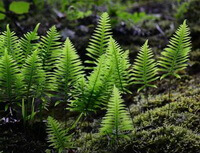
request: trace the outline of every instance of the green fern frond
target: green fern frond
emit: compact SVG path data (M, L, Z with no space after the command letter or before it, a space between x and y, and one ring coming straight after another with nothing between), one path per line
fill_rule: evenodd
M178 72L186 68L187 66L187 64L189 53L191 50L191 44L190 39L191 39L189 35L190 33L189 27L187 25L185 20L183 23L178 29L171 39L170 39L168 47L164 49L165 50L161 53L162 55L160 58L159 63L158 61L160 68L161 66L160 71L165 73L161 76L161 80L162 79L168 76L174 76L178 78L180 78L180 74L179 76Z
M113 81L113 85L115 84L118 89L123 93L128 92L127 88L130 82L131 73L130 69L130 65L129 58L128 59L129 52L128 51L124 52L122 50L117 42L112 38L110 38L109 45L107 51L108 58L110 61L110 68L111 66L113 71L112 73Z
M25 93L26 98L29 98L30 95L33 98L38 97L42 92L44 88L45 82L45 73L43 69L42 68L41 60L38 55L38 51L36 50L31 54L33 55L29 55L25 62L25 63L22 69L22 73L24 86L25 90L24 95Z
M11 103L15 101L16 101L17 98L20 97L22 90L21 77L19 73L20 73L19 69L16 62L15 62L10 54L9 56L7 50L5 50L4 55L1 57L0 62L0 85L1 93L0 91L1 98L4 102L8 102Z
M141 48L139 53L138 53L137 57L133 66L133 83L135 84L139 84L143 86L138 89L138 92L148 87L157 87L151 83L159 78L155 75L157 75L157 66L155 60L153 58L153 54L151 48L149 48L148 43L148 39Z
M13 58L21 67L21 64L23 64L23 54L19 44L19 40L15 33L16 32L11 32L9 26L10 25L7 25L6 29L7 30L2 33L3 39L3 49L2 49L4 52L5 48L10 56L11 54Z
M114 86L113 91L112 97L111 97L109 102L108 103L107 112L105 116L102 121L102 124L100 130L100 134L104 135L106 134L110 134L116 136L117 138L122 134L123 136L123 132L128 130L132 130L133 128L131 121L131 120L128 113L125 109L125 104L124 106L123 101L120 95L120 93L118 89Z
M47 35L42 37L41 40L41 53L40 51L43 66L46 71L52 70L55 67L56 61L60 53L62 45L61 46L61 42L59 42L60 38L60 36L58 32L57 31L55 26L52 26L49 30L48 32L47 30Z
M80 93L75 100L71 101L70 107L71 105L71 110L77 111L86 115L91 112L93 112L97 110L103 102L105 98L105 96L102 91L104 85L103 82L105 78L105 74L108 70L108 67L105 61L106 61L106 57L107 56L103 55L99 58L98 63L96 63L97 67L95 67L93 71L89 77L87 83L82 77L80 85L84 88L81 89L84 91L80 92ZM77 87L78 89L81 87Z
M48 122L47 123L48 142L50 143L50 146L57 150L60 153L61 153L67 149L72 147L71 136L72 135L67 135L67 130L64 130L61 125L58 121L49 116L47 119Z
M56 89L59 93L63 93L65 96L66 97L70 94L70 90L75 87L74 86L77 80L79 80L82 76L84 72L83 71L84 67L83 67L79 57L74 47L69 38L67 38L65 42L65 46L64 47L57 65L57 70L55 70L55 77L52 79L56 82L52 83L58 88Z
M96 29L95 30L92 37L91 38L87 49L86 50L88 51L87 55L91 58L93 59L89 61L85 61L88 63L92 63L96 62L98 58L106 52L106 48L107 48L110 36L112 35L110 22L109 15L107 13L103 13L101 16Z
M24 55L25 59L36 49L37 43L33 42L39 39L40 38L37 33L38 29L40 24L37 24L35 28L32 32L27 32L25 35L24 33L24 37L20 39L20 45Z

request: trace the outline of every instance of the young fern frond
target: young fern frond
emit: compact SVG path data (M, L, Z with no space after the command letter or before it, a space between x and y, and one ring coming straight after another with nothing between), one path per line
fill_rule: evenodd
M29 55L25 62L25 63L22 69L22 73L24 86L25 91L24 92L24 96L26 96L27 100L29 97L34 98L35 98L41 95L43 92L45 84L45 73L43 69L42 68L41 59L40 59L38 54L38 50L36 50L31 54L33 55Z
M102 124L100 130L100 134L104 135L108 134L113 135L117 138L121 135L123 135L123 132L129 130L133 130L133 126L130 118L128 113L125 109L125 104L124 106L123 101L120 95L120 93L118 89L114 86L113 91L112 97L111 97L109 102L108 103L107 112L105 116L102 121Z
M112 38L110 38L109 45L107 51L108 58L110 61L110 68L111 66L113 71L112 74L112 78L113 76L112 82L113 80L113 85L115 84L118 89L123 93L128 92L127 88L130 82L131 73L130 69L130 65L129 58L128 59L129 52L128 51L124 52L122 50L117 42Z
M133 83L135 84L139 84L142 86L138 89L138 93L141 90L146 89L148 87L156 87L156 85L154 85L151 83L159 78L155 75L157 75L157 71L158 71L156 63L154 59L153 58L153 54L151 48L149 48L148 43L148 39L141 48L139 53L138 53L137 57L133 66Z
M61 125L58 121L49 116L47 119L47 128L48 138L48 142L49 142L51 147L52 147L58 151L58 153L61 153L67 149L71 148L72 146L71 137L72 136L67 134L67 130L64 130Z
M103 94L102 90L104 85L103 82L105 78L105 75L103 74L107 73L108 69L108 67L105 61L106 61L106 56L102 54L98 61L97 66L98 67L95 67L93 71L88 78L88 79L87 83L84 78L82 78L78 85L82 86L81 87L77 86L76 88L79 90L82 89L82 90L75 100L72 100L70 106L71 106L71 110L77 111L84 114L85 115L89 114L91 112L95 112L102 104L105 99L105 94Z
M2 49L4 52L5 48L10 56L11 54L13 58L19 65L20 67L23 63L23 54L19 44L19 40L17 36L16 37L15 32L11 32L9 26L10 25L7 25L6 29L7 30L3 32L2 35L3 39L2 37L3 41L3 47Z
M49 30L48 32L47 30L47 35L42 37L41 40L41 45L40 43L41 50L40 52L43 66L46 72L47 71L51 70L55 67L56 61L60 53L62 45L61 46L61 42L59 42L60 38L60 36L58 32L57 31L55 26L52 26Z
M6 51L5 49L4 55L1 57L0 62L0 85L1 93L0 91L1 98L4 102L8 102L10 105L13 101L14 103L22 93L22 86L21 82L22 82L19 69L17 66L17 64L13 59L11 55L8 55L7 49Z
M95 30L92 37L91 38L87 49L86 49L88 53L87 54L92 60L85 61L88 63L92 63L93 65L95 61L96 62L98 58L106 52L106 48L107 48L110 36L112 35L110 22L109 15L107 13L103 13L101 16L96 29Z
M24 55L25 59L29 56L27 55L31 55L31 54L36 48L38 43L35 43L33 42L39 39L39 37L37 33L38 29L40 24L37 24L35 28L32 32L26 32L28 33L24 34L24 37L20 39L20 45Z
M191 51L191 47L190 36L189 37L190 32L189 28L186 23L186 21L183 22L183 23L178 29L171 39L170 39L168 47L164 49L165 50L161 53L162 55L158 63L161 68L160 67L160 71L164 73L161 77L161 79L162 79L168 76L174 76L178 78L180 78L180 74L179 76L178 72L186 68L187 66L186 62L188 61L189 52Z
M53 78L54 82L54 86L56 86L56 90L60 93L61 93L67 98L70 94L71 89L73 89L77 80L78 80L82 77L84 72L83 71L84 68L83 67L80 59L74 47L69 38L67 38L60 58L57 65L57 69L55 70L55 74Z

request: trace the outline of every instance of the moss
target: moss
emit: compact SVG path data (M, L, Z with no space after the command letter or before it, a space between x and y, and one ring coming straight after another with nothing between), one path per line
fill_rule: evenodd
M146 127L151 127L156 128L162 126L164 126L166 124L170 125L171 124L185 127L190 129L194 131L200 132L200 114L199 110L200 106L200 102L194 99L185 97L181 99L180 100L179 98L180 102L177 101L170 104L168 104L162 107L147 111L144 113L137 115L134 119L134 124L137 129L142 129Z
M122 153L129 153L127 152L136 153L195 153L193 152L198 153L200 148L200 136L192 132L192 131L182 127L170 125L171 126L166 126L157 128L149 131L145 131L145 130L137 132L134 131L125 138L121 138L118 144L118 145L108 137L101 137L96 134L93 134L93 139L87 142L87 151L89 151L95 153L111 153L115 152Z
M195 153L193 152L198 153L200 148L200 136L185 128L176 126L165 126L167 127L162 127L149 131L142 131L138 133L133 133L131 136L132 139L128 141L124 141L119 147L118 150L121 150L118 152L147 153Z

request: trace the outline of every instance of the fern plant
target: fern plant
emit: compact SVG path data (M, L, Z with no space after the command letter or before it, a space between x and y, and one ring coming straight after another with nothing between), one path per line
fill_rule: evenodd
M165 73L161 76L161 80L162 79L168 76L174 76L178 78L180 78L180 74L179 76L178 72L186 68L187 66L186 62L188 61L189 52L191 51L191 44L190 40L191 38L189 36L190 32L185 20L183 23L178 29L171 39L170 39L168 47L164 49L164 50L161 54L163 55L160 57L159 64L161 66L160 71Z
M23 54L25 58L25 59L29 56L27 55L31 55L31 54L36 48L38 44L36 41L40 38L37 33L40 23L39 25L38 23L32 32L26 32L28 33L24 34L24 37L20 39L20 46L22 50Z
M42 59L42 63L45 70L45 71L49 71L55 68L56 61L60 53L61 47L61 42L59 41L60 39L60 35L57 31L55 26L52 26L47 33L45 37L44 35L41 39L40 47L41 47L40 55Z
M1 101L6 102L7 102L7 106L12 105L13 102L17 102L17 100L22 94L22 77L21 77L19 69L16 62L14 60L10 54L9 56L7 50L5 50L4 55L1 57L0 62L0 87L1 91L0 95L1 97Z
M70 94L72 94L70 91L74 88L76 81L80 79L83 75L84 74L83 70L84 68L74 47L69 38L67 38L59 60L57 66L56 65L57 69L55 71L55 75L54 75L52 83L57 88L55 89L61 96L62 94L65 98L66 101L68 97L69 99Z
M156 88L156 85L153 85L152 82L158 79L157 74L158 68L157 70L157 65L154 59L153 58L153 54L151 48L149 48L148 41L148 39L141 48L139 53L138 53L137 57L133 66L133 77L132 79L134 84L138 84L142 86L138 89L138 92L145 89L147 90L148 87L152 87Z
M109 67L108 66L105 61L106 61L106 57L105 55L101 55L101 56L96 64L97 65L94 69L92 73L88 77L86 81L84 78L81 78L79 83L77 84L76 89L74 92L78 93L78 94L74 100L72 100L70 106L71 106L71 110L77 111L84 114L84 115L88 115L89 113L94 112L100 107L105 99L105 94L102 94L104 84L103 83L105 76L104 74L107 72ZM82 91L79 90L81 89Z
M164 50L161 54L162 54L158 63L160 67L160 71L164 73L163 74L161 77L161 79L166 78L164 77L171 76L169 77L175 76L176 78L180 78L180 75L177 73L182 70L183 70L187 67L187 63L190 50L191 52L191 48L190 35L189 37L190 32L189 28L186 23L186 19L181 26L180 24L180 26L176 32L172 37L169 42L169 45ZM172 83L169 83L169 100L170 98L170 84Z
M29 98L34 98L38 97L43 93L45 84L45 73L42 67L41 59L40 59L38 54L38 50L34 50L36 51L33 51L32 55L29 55L25 62L25 63L22 69L23 82L24 86L24 95L26 98L26 100L29 100Z
M115 135L113 136L118 139L119 135L123 136L123 132L125 131L132 130L133 128L128 112L126 112L125 107L125 106L121 97L120 94L119 90L114 85L113 92L112 97L111 97L109 102L108 103L107 112L105 116L102 121L102 124L100 130L100 134L103 135L107 134L111 135Z
M49 142L51 147L52 147L59 153L61 153L67 149L72 148L72 144L73 144L71 140L72 136L72 135L67 134L68 131L62 128L62 125L56 120L49 116L47 119L47 128L48 138L48 142Z
M110 36L112 35L110 21L109 16L106 12L102 14L98 23L97 27L94 32L91 38L87 49L86 49L88 53L86 54L92 59L85 62L89 63L92 63L93 65L95 61L96 62L98 58L106 52L106 48L107 48Z
M6 29L7 30L2 33L2 42L0 43L4 44L0 46L4 47L0 50L4 51L6 49L9 55L12 55L13 59L18 63L18 66L20 66L20 68L23 63L23 59L24 59L22 51L19 44L21 43L19 43L19 39L16 35L15 32L11 32L10 27L9 29L9 25L7 25Z
M110 64L109 64L112 70L112 79L113 85L115 84L118 89L123 93L125 93L129 92L127 89L127 88L130 83L130 79L131 75L129 58L128 57L129 53L128 51L124 52L120 47L118 43L112 38L110 36L109 45L106 52L109 60L110 62Z

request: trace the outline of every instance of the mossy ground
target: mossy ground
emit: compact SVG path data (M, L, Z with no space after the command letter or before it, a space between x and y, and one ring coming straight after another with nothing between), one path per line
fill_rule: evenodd
M168 98L168 92L167 88L160 93L159 89L155 89L150 91L149 102L147 104L145 99L141 94L132 99L135 104L133 104L130 106L133 118L134 127L134 131L127 131L126 136L121 138L120 138L118 142L111 136L99 136L98 133L99 124L101 121L101 119L96 119L92 121L88 122L84 122L82 125L82 129L90 127L89 131L82 130L82 134L77 137L76 143L80 151L87 152L93 152L102 153L106 152L147 153L145 152L154 153L162 152L165 153L196 153L200 152L200 109L200 83L199 74L189 77L186 76L179 80L174 79L171 90L172 95L170 101ZM163 81L163 85L167 84L167 81Z

